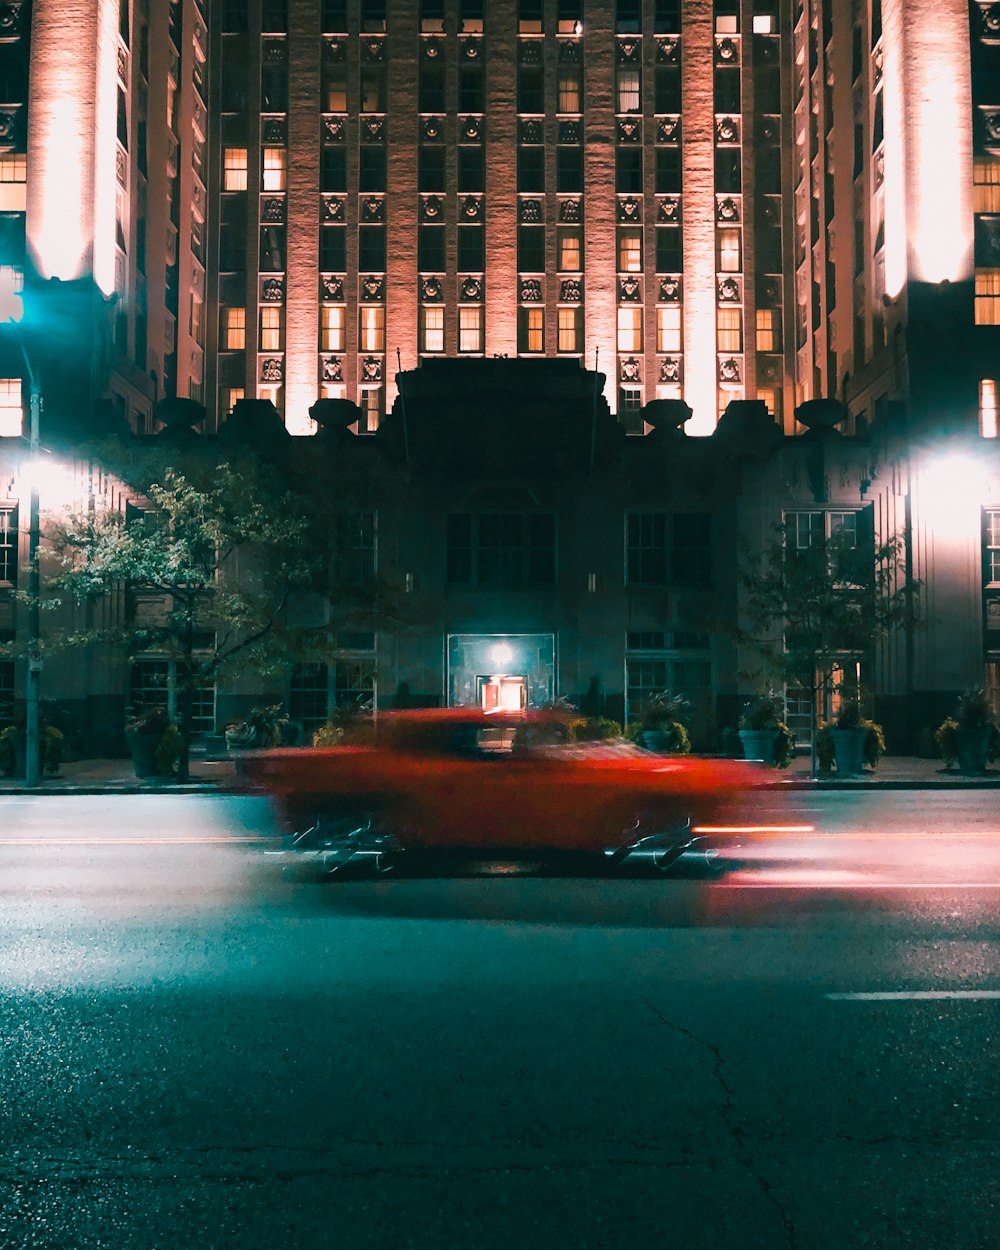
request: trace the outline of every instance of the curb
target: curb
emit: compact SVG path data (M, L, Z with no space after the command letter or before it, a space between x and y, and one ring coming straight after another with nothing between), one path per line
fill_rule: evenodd
M0 798L7 796L43 797L74 797L84 795L200 795L226 793L230 792L227 788L213 783L194 783L182 785L145 785L126 783L84 784L75 785L42 785L32 788L25 786L0 786Z

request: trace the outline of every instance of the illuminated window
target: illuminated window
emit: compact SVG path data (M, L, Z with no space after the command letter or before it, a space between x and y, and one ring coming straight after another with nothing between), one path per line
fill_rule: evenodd
M18 294L23 291L24 279L23 267L10 265L0 265L0 292L7 294Z
M262 189L266 191L281 191L285 189L286 183L286 153L284 148L266 147L263 151L263 168Z
M421 351L431 353L444 352L444 307L439 305L421 307Z
M657 308L656 312L657 324L657 351L663 353L679 353L682 349L682 318L680 305L671 305Z
M263 306L260 310L260 351L278 351L282 350L283 309L279 306Z
M839 535L846 547L854 548L858 547L858 525L859 515L857 511L815 511L792 511L785 513L784 520L786 543L791 547L800 550L822 547L834 535Z
M619 307L617 311L617 348L620 353L634 353L642 351L642 307L629 307Z
M979 392L979 406L980 432L983 437L998 438L998 404L997 383L996 379L984 379L980 381Z
M576 114L581 112L580 70L576 67L570 66L565 66L560 68L558 79L558 112Z
M560 307L558 311L558 353L579 354L582 349L582 310L578 308Z
M544 349L544 313L542 308L527 308L519 308L519 339L518 350L522 353L541 353Z
M368 434L373 434L379 429L384 411L384 388L379 387L375 388L367 388L361 391L361 406L363 418L359 423L359 433Z
M773 25L774 19L770 14L763 15L754 15L752 19L752 30L754 34L761 34L765 35L773 33Z
M1000 510L992 509L986 509L984 515L984 538L986 550L986 579L991 584L1000 583Z
M760 352L781 352L780 310L759 307L756 311L756 349Z
M741 238L739 229L724 229L718 231L718 267L720 272L738 272L742 269L741 260Z
M226 350L241 350L245 348L245 336L246 316L245 309L241 307L228 307L223 310L224 332L224 343Z
M770 415L777 420L780 420L781 414L781 391L773 388L757 388L757 400L764 402Z
M226 147L224 153L223 191L242 191L248 189L248 170L247 149Z
M0 183L21 183L26 181L26 154L5 154L0 157Z
M1000 159L988 156L974 157L974 197L973 208L975 213L1000 214Z
M321 310L321 350L328 351L344 351L346 343L346 307L339 306L323 306Z
M720 14L716 16L715 27L716 33L725 35L738 33L738 18L735 13L730 14Z
M742 313L741 309L725 308L718 308L717 313L718 347L719 352L741 352L743 344L742 337Z
M459 311L459 353L479 353L483 350L482 327L482 308L478 306L460 306Z
M385 317L384 308L377 306L364 306L359 311L360 332L359 337L359 350L363 352L380 352L384 350L385 334Z
M17 578L18 534L18 515L16 507L2 506L0 510L0 585L12 586L16 584Z
M1000 269L982 269L975 272L975 325L1000 325Z
M346 386L343 384L325 384L321 386L321 397L327 399L346 399Z
M0 380L0 437L20 437L22 433L23 419L21 380L17 378Z
M543 5L542 0L518 0L518 33L523 34L543 34Z
M656 399L682 399L682 386L678 383L661 383L656 385L655 394Z
M347 112L347 76L346 65L330 63L323 66L322 102L325 112Z
M617 86L617 113L635 113L641 111L640 84L640 72L638 66L623 66L618 69Z
M557 269L561 272L581 272L583 267L582 254L582 232L575 228L560 228L557 233Z
M230 416L236 403L245 398L245 392L244 388L223 388L220 392L219 410L220 416L224 419Z
M618 230L618 266L619 272L641 272L643 264L642 257L642 230Z

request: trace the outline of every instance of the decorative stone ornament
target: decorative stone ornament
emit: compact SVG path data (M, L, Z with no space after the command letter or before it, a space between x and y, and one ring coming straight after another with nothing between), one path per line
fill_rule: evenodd
M461 52L463 59L474 62L481 60L481 40L477 39L466 39L460 44Z
M420 280L420 297L423 302L431 303L440 302L443 298L443 290L440 280L436 277L425 277Z
M127 171L126 154L119 148L116 152L116 178L120 186L127 187ZM5 114L8 119L7 124L3 129L4 134L10 134L13 129L13 115Z
M619 302L641 302L641 283L635 276L628 276L619 280Z
M582 301L582 283L580 279L563 279L560 284L559 301L565 303L578 303Z
M268 197L263 201L262 206L261 218L263 223L279 223L283 222L285 214L285 207L283 197Z
M875 154L873 161L873 173L874 189L878 189L884 184L884 176L885 158L884 148L880 147Z
M323 221L330 223L336 223L345 221L345 200L340 197L324 197L321 202L322 214Z
M617 129L619 143L637 143L641 141L642 134L641 119L636 117L618 118Z
M740 219L740 208L739 201L732 197L722 197L717 200L716 213L717 221L724 223L737 223Z
M343 278L338 276L324 276L321 280L321 297L324 301L331 302L342 302L344 299L344 285Z
M657 141L663 143L679 143L681 131L681 120L678 115L659 118L657 125Z
M467 117L462 119L459 129L461 139L466 142L477 142L481 140L483 127L482 119L475 117Z
M326 117L323 119L324 131L324 136L327 141L336 142L341 142L345 140L346 136L346 122L345 118L338 116Z
M883 75L883 46L879 44L873 49L872 57L873 85L877 86L881 82Z
M7 3L0 6L0 33L5 37L11 37L21 33L22 23L22 5L18 3Z
M739 303L741 299L740 285L737 279L728 275L718 281L718 301L721 303Z
M343 381L343 367L341 359L336 356L322 357L321 366L321 378L324 383L339 382Z
M780 142L780 117L772 115L761 116L758 126L758 135L761 142L769 144L776 144Z
M739 125L736 118L728 116L716 120L716 141L720 144L735 144L739 142Z
M617 209L617 214L619 222L636 222L641 220L642 212L642 204L640 200L632 195L618 200Z
M421 202L421 213L423 221L436 222L441 220L443 213L443 203L439 196L434 195L424 198Z
M680 221L681 215L681 202L679 197L667 197L658 201L657 220L661 223L676 223Z
M581 124L577 121L560 121L558 125L558 142L561 144L575 144L581 141L582 135Z
M422 136L425 141L430 141L435 142L443 140L443 123L441 118L437 117L427 117L422 120Z
M772 277L766 277L759 285L760 296L758 303L763 306L771 306L779 309L782 303L781 284L780 279Z
M274 303L282 302L284 295L284 283L283 279L270 277L263 280L261 284L261 302Z
M383 367L381 358L373 356L367 356L363 358L361 366L361 377L364 382L380 382L382 379Z
M367 196L362 201L362 220L366 222L380 223L384 221L385 213L385 204L384 200L376 196Z
M543 127L541 121L534 119L528 119L520 121L519 132L519 141L524 144L541 144L543 141Z
M361 138L366 142L382 142L385 137L385 123L383 118L379 117L365 117L362 124Z
M559 221L566 223L579 223L582 218L582 212L581 201L578 199L566 199L559 202Z
M991 2L985 3L979 0L978 9L981 26L981 37L984 43L1000 41L1000 4Z
M483 216L483 205L481 197L470 195L463 198L460 210L461 216L464 221L475 222L481 221Z
M368 62L382 62L384 58L384 40L370 38L362 39L362 59Z
M657 40L657 61L661 63L674 64L678 62L679 56L679 40L676 38Z
M716 40L716 62L723 64L739 64L739 46L737 42L730 38L722 38Z
M681 380L681 360L675 357L665 357L660 360L659 379L660 383L679 383Z
M483 284L480 278L470 276L463 279L461 283L460 292L460 300L467 302L477 302L481 301L483 292Z
M336 63L340 63L346 60L347 50L346 42L342 39L338 38L331 38L326 40L326 54L328 59Z
M282 382L284 374L282 357L268 357L261 360L260 371L261 381L278 383Z
M540 65L542 62L542 40L525 40L521 42L520 51L520 62L524 65Z
M779 225L781 220L781 200L777 195L772 197L763 197L760 202L762 211L762 216L765 223L771 225Z
M541 222L542 218L542 207L540 199L531 198L520 201L520 222L528 224L533 224Z
M428 60L434 61L441 59L443 51L441 41L435 38L422 40L422 49L424 57Z
M367 275L360 280L361 298L365 301L381 301L384 297L384 280L381 276Z
M623 382L641 383L641 365L639 360L634 357L628 357L620 361L620 377Z
M981 108L980 113L984 132L987 139L991 144L1000 143L1000 110L993 108Z
M286 125L283 118L268 118L263 120L261 130L262 143L269 145L284 145L286 141Z
M661 279L659 284L658 301L664 303L677 302L680 300L681 288L680 278L671 276Z
M522 279L520 282L520 301L523 303L537 303L542 301L542 285L540 279Z
M742 372L741 363L737 358L722 358L719 362L719 384L725 387L741 385L742 381Z
M620 39L617 44L617 59L619 63L632 63L638 61L641 47L641 41L637 38L631 38Z
M579 64L580 60L580 50L579 43L575 40L560 40L558 43L558 59L561 64Z

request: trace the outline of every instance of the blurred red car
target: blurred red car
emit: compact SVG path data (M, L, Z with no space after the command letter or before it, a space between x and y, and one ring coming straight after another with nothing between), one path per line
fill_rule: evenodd
M651 754L624 743L559 744L562 719L549 713L488 713L464 708L384 713L367 730L367 739L327 748L267 750L239 757L236 771L244 783L273 794L282 806L290 835L286 859L308 855L330 874L364 862L382 872L427 857L552 861L571 856L618 862L641 850L660 868L667 868L701 842L692 831L692 821L710 821L723 802L759 782L756 766L744 762Z

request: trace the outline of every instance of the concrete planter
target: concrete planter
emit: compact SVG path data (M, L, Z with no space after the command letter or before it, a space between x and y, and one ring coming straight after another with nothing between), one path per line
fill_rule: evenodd
M990 725L978 728L957 728L957 762L959 771L965 773L983 773L986 769L991 730Z
M841 777L857 776L861 774L864 751L868 730L864 728L850 729L842 729L830 728L830 733L833 744L837 775Z
M776 729L753 730L744 729L739 731L739 735L743 748L744 757L749 761L759 761L772 766L776 763L778 736Z

